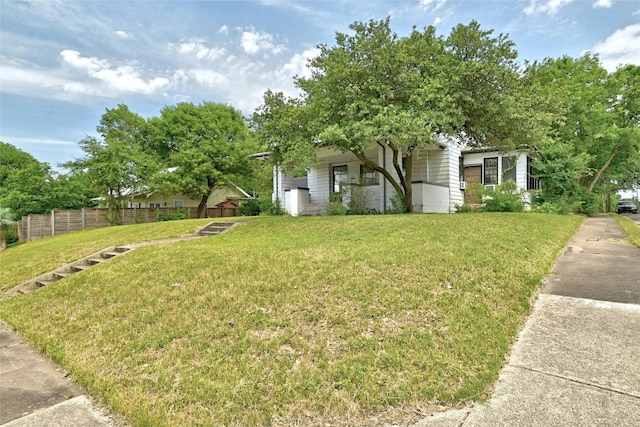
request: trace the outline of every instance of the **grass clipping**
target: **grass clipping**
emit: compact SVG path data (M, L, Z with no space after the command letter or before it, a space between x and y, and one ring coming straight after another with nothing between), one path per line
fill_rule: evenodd
M259 218L218 237L141 249L30 294L0 301L0 315L70 371L92 393L136 425L373 425L383 411L398 421L430 403L481 400L499 372L510 345L529 309L529 301L559 252L583 219L576 217L533 214L460 214L351 217Z

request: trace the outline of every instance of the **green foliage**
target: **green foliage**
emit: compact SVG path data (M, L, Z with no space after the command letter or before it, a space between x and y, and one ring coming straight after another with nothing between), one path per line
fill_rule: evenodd
M205 213L207 199L217 186L226 185L235 178L249 175L251 171L248 156L253 149L248 127L240 113L230 106L208 102L197 105L187 102L163 108L160 117L150 120L155 147L160 145L165 155L165 163L174 168L171 172L161 171L154 176L155 186L164 194L181 193L199 201L198 214L201 218Z
M81 176L66 175L53 173L48 164L39 162L31 155L9 144L0 142L0 206L11 208L17 218L34 213L44 213L54 209L77 209L91 205L90 199L97 195L87 190L88 184L83 181Z
M539 87L539 98L546 98L548 110L554 113L553 127L549 135L560 148L541 146L542 163L549 161L549 153L557 155L550 161L556 161L559 154L568 165L564 170L561 164L552 167L554 173L549 176L551 185L561 188L549 188L552 197L558 197L559 192L573 191L567 183L572 179L589 191L603 190L608 182L615 181L623 188L630 188L640 182L640 97L640 66L630 65L620 68L613 73L608 73L600 64L598 57L589 54L577 59L566 57L546 60L542 64L535 63L526 71L532 82ZM553 184L555 175L559 183ZM538 168L542 170L543 165L539 164ZM545 193L548 187L542 186Z
M483 197L484 211L491 212L523 212L525 205L522 199L524 195L524 191L517 191L517 184L512 180L508 180L497 186L495 190L491 190L484 188L480 191Z
M342 189L341 191L335 192L331 192L329 195L329 202L332 203L342 203L343 201L344 196L344 192Z
M274 216L280 216L285 215L285 211L281 204L280 199L271 200L269 199L265 199L260 202L261 208L261 214L269 215Z
M241 208L241 214L244 216L256 216L260 214L262 210L262 205L260 199L252 199L242 203Z
M280 216L285 214L284 209L280 205L280 200L273 201L269 198L258 198L256 199L252 199L245 202L241 205L241 212L243 216L255 216L263 214L266 215Z
M347 213L347 208L341 203L343 202L331 202L328 207L327 210L326 214L331 216L335 216L346 215Z
M185 210L179 208L176 212L172 213L166 213L162 211L157 211L156 218L158 222L178 220L183 220L187 218L187 214Z
M351 184L348 205L348 213L354 215L364 215L376 213L375 209L370 208L369 204L370 202L370 195L368 186L352 185Z
M387 208L385 213L390 214L400 214L408 212L408 209L406 204L404 198L397 194L390 199L391 207Z
M92 189L102 196L111 210L115 212L126 206L126 201L131 195L144 189L150 178L159 168L157 156L151 152L148 143L148 129L145 120L140 116L130 111L126 105L120 104L116 109L107 109L96 129L100 137L88 136L78 143L85 155L83 158L64 164L75 174L84 174Z
M18 241L17 226L16 222L14 221L14 217L13 213L10 208L0 207L0 250L5 248L7 244L8 245L17 241Z

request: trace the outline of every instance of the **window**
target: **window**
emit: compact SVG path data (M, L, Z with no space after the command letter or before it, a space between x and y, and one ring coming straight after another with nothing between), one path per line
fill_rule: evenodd
M538 190L541 188L539 179L536 175L535 167L531 158L527 156L527 190Z
M502 182L506 182L507 180L511 180L516 182L516 156L512 156L508 157L502 157Z
M161 208L162 206L163 205L159 202L150 202L149 205L150 208Z
M348 183L348 165L341 165L339 166L333 166L332 171L332 192L340 192L344 185Z
M378 185L378 173L373 169L365 165L360 165L360 184L364 186L369 185Z
M184 208L184 201L182 200L175 200L174 203L174 207L177 208Z
M494 158L484 158L484 178L483 182L485 185L492 184L498 184L498 157Z

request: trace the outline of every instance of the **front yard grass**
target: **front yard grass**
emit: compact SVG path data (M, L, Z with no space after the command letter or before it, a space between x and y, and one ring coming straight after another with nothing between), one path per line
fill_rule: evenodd
M260 217L217 237L139 249L30 294L0 301L0 316L68 370L94 395L135 425L163 426L260 425L377 425L383 412L396 421L434 403L451 404L468 400L483 400L498 374L518 330L529 311L529 303L559 253L584 218L538 214L457 214L344 217Z
M0 252L0 293L5 291L27 280L31 279L58 267L111 246L142 242L180 236L193 233L199 228L212 221L212 219L190 220L161 222L133 225L116 226L81 232L77 232L46 238L15 246Z

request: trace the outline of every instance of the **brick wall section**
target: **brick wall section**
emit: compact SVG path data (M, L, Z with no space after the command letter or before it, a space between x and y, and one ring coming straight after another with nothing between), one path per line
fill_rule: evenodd
M169 215L173 214L180 210L185 211L189 219L197 218L197 208L129 208L118 211L118 221L110 221L110 213L108 209L57 210L47 214L33 214L23 217L18 223L18 232L20 241L30 241L76 231L114 226L118 223L123 225L155 222L159 212ZM239 208L208 208L206 217L215 218L237 216L241 214Z

